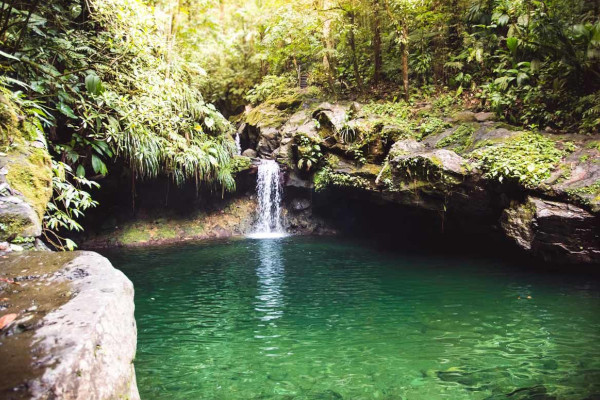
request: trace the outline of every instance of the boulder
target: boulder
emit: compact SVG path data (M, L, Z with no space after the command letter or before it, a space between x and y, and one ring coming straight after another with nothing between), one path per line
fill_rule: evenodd
M292 210L297 211L303 211L309 209L311 205L311 203L309 199L301 198L294 198L291 202L291 206Z
M482 122L493 121L495 116L496 115L492 112L478 112L480 113L476 113L474 116L477 122Z
M529 196L524 203L515 205L504 211L501 222L502 227L506 235L522 248L531 252L547 261L574 263L600 263L600 219L583 209L567 203L546 200Z
M4 196L0 198L0 241L12 240L18 237L36 237L41 235L42 231L41 219L35 211L30 205L20 198L15 196Z
M339 104L322 103L318 106L317 110L312 114L321 124L325 124L331 127L335 133L339 132L344 126L347 122L347 108Z
M272 127L268 127L260 130L257 150L259 155L262 157L270 157L274 150L278 148L281 140L281 136L278 129Z
M247 149L242 152L242 156L250 158L255 158L259 155L258 154L255 150L251 149Z
M28 281L29 285L21 285L8 293L10 312L16 313L20 322L13 325L7 335L0 338L0 358L9 357L14 364L0 367L4 378L0 387L0 398L11 392L6 398L56 399L77 400L139 399L133 362L135 357L137 332L134 316L133 286L123 273L115 269L106 258L92 252L57 253L33 251L9 255L3 266L4 271L10 275ZM11 373L5 368L13 368L16 373ZM40 286L45 287L44 291L35 290Z
M474 112L470 111L461 111L452 116L452 121L457 122L472 122L478 120L476 119L476 115Z
M394 143L391 148L389 153L391 158L416 152L425 151L425 145L413 139L405 139L407 140L402 140Z
M292 138L283 138L280 147L273 152L273 156L276 161L281 164L285 165L289 168L293 169L295 165L294 160L294 154L293 150L294 142Z

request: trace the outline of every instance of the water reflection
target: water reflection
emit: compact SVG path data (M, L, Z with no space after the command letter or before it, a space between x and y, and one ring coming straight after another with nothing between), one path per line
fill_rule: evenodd
M255 309L258 313L260 321L264 322L268 322L273 326L275 321L283 316L284 300L282 289L285 271L283 259L281 253L281 249L282 243L278 240L260 240L258 243L258 255L259 263L256 272L258 279L258 295L256 296Z

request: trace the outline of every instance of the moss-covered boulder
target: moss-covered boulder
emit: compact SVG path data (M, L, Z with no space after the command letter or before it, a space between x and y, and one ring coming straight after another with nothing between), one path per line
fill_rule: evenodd
M15 196L0 196L0 241L11 241L17 238L34 237L40 236L42 232L41 220L37 214L31 206L20 198Z
M36 133L36 129L25 121L18 120L16 107L0 96L0 118L1 142L4 152L0 153L0 240L11 240L19 237L23 238L41 235L42 220L48 203L52 194L52 176L51 159L45 147L43 137Z
M21 148L17 151L9 153L0 163L7 171L5 178L10 187L15 191L17 195L22 196L32 207L41 219L45 212L46 206L52 195L52 179L51 160L49 155L45 149L41 149L30 146Z

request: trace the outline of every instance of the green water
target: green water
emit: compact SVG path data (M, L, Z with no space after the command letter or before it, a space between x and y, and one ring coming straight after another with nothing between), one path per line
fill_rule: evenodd
M123 251L108 256L135 284L139 343L135 365L142 399L421 399L594 399L600 392L600 287L598 279L534 272L522 266L484 258L382 252L359 243L325 238L289 238L274 240L238 240L213 244Z

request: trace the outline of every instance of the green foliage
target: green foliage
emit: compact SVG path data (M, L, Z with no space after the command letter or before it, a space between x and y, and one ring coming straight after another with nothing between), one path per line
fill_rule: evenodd
M7 51L0 54L0 66L5 74L0 81L1 91L24 111L27 122L38 135L50 137L49 147L54 156L70 168L63 185L80 186L87 175L92 180L110 173L113 165L124 161L136 179L151 179L161 175L170 177L178 184L188 181L233 190L235 185L232 175L235 147L229 136L231 125L212 105L205 102L199 88L205 78L204 70L187 59L185 53L162 28L173 21L171 16L136 0L59 0L47 4L39 1L27 2L16 0L11 3L13 13L7 16L7 8L0 9L0 14L11 22L8 29L2 32ZM78 228L73 223L80 213L68 209L74 202L66 202L64 208L51 209L50 228ZM63 211L69 220L56 210Z
M53 197L47 206L47 212L44 218L44 236L52 245L58 249L67 250L73 250L76 246L74 242L67 238L60 236L58 232L63 231L81 231L82 227L76 220L84 216L84 211L90 208L97 206L97 202L93 200L90 194L87 190L100 187L97 183L78 176L74 175L71 168L67 165L53 160L52 165L53 175L52 182L53 192Z
M331 167L325 166L314 175L315 191L321 191L330 186L339 187L367 188L369 184L367 180L363 178L343 173L334 172Z
M353 122L348 120L348 115L347 118L344 122L338 133L339 136L342 141L347 144L350 144L356 141L359 135L359 133L355 126Z
M425 137L431 135L435 135L440 133L451 126L450 124L437 117L426 117L421 123L419 127L419 131L421 135L421 137Z
M374 114L378 116L392 118L397 118L406 119L410 117L411 111L410 107L407 103L403 102L389 102L381 103L371 102L364 105L362 111L366 114Z
M290 76L282 76L268 75L263 77L262 81L251 89L246 96L246 100L253 104L261 103L267 100L292 94L295 84Z
M460 154L472 146L473 142L473 134L475 131L475 127L471 125L464 125L464 124L457 127L452 134L448 135L437 143L436 146L438 148L453 146L453 150Z
M536 133L528 132L496 145L481 148L471 154L477 159L480 168L485 171L486 177L500 181L517 181L527 187L535 187L548 178L565 154L563 150L558 149L554 141Z
M320 145L312 142L309 138L303 135L296 136L299 159L298 162L298 168L302 170L309 171L316 169L319 165L322 159L323 155Z

